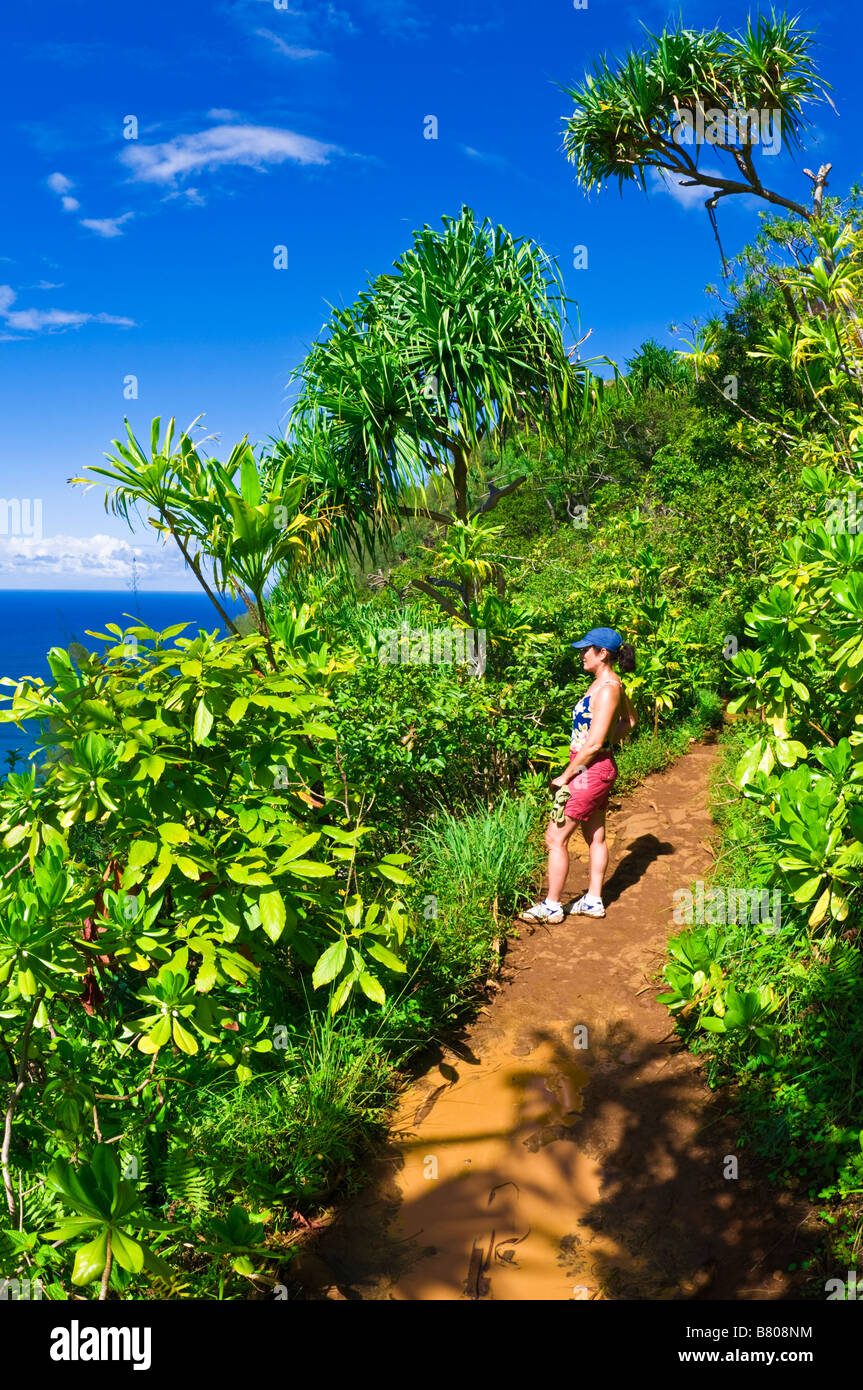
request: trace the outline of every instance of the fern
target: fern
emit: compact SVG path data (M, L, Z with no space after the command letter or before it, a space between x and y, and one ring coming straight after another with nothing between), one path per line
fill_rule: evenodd
M213 1178L211 1172L183 1147L171 1146L165 1159L162 1177L168 1200L185 1204L196 1215L200 1215L212 1205Z
M24 1222L27 1229L33 1232L38 1232L55 1225L62 1215L62 1206L58 1198L41 1182L27 1193L25 1183L24 1212Z

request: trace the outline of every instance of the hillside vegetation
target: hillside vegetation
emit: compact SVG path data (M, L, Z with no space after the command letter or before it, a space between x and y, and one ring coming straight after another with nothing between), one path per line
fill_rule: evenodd
M2 1268L43 1281L46 1296L264 1298L283 1285L308 1219L359 1181L409 1059L475 1009L517 908L538 888L548 775L565 761L570 712L582 686L569 644L593 625L614 625L637 650L637 672L626 681L640 724L621 756L621 793L731 715L715 806L723 837L712 887L779 890L780 919L731 921L717 905L672 938L663 999L715 1084L731 1083L746 1136L777 1178L824 1202L838 1259L858 1257L863 1158L858 1062L863 1035L860 884L863 849L863 504L854 511L863 450L863 228L857 196L828 198L816 176L812 209L778 199L716 293L717 316L671 347L647 340L626 364L578 361L558 276L539 249L465 210L417 233L406 255L330 321L297 372L298 399L287 437L255 452L242 440L223 464L158 420L146 444L129 434L91 474L121 516L140 510L180 550L214 603L212 632L110 628L89 653L51 651L51 681L9 679L5 718L45 721L38 767L10 772L0 787L0 1029L5 1057ZM598 110L576 91L570 150L585 186L616 176ZM678 30L660 93L694 101L683 77L708 50ZM763 37L789 51L788 130L799 124L805 55L784 31ZM614 158L651 164L636 131ZM244 598L248 619L229 621L224 596ZM755 82L738 50L729 50L740 81ZM626 83L608 68L609 102Z

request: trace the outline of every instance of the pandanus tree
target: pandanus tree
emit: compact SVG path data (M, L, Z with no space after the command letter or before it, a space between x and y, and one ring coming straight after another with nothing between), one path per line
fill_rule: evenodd
M335 513L331 544L340 554L370 555L375 542L395 531L408 518L422 516L447 526L483 515L526 480L524 475L481 484L480 447L508 422L523 421L541 430L592 407L600 386L585 364L574 362L563 343L567 307L557 270L534 242L518 239L464 207L458 217L444 217L442 231L425 226L388 273L373 280L352 306L334 311L322 334L294 374L300 391L292 413L288 439L275 447L277 456L293 457L322 504Z
M659 345L653 338L647 338L633 356L626 361L626 385L633 395L640 396L651 388L675 395L689 386L689 374L679 355L669 348Z
M800 28L797 20L772 14L749 20L743 34L735 35L718 30L665 29L640 51L631 50L615 63L602 57L580 85L562 88L575 104L564 126L564 149L586 191L617 180L621 192L625 184L636 183L646 192L645 171L654 168L662 179L675 179L684 187L703 187L709 195L705 204L716 233L715 209L720 198L749 193L808 220L819 220L830 164L803 171L812 182L812 207L764 185L755 157L766 143L773 155L781 145L800 150L807 125L805 105L828 97L828 84L818 76L811 54L814 36ZM712 168L703 167L705 152Z

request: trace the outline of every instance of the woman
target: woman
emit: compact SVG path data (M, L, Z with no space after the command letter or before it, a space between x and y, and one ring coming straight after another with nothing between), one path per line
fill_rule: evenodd
M550 823L544 840L549 851L547 897L520 915L525 922L562 922L564 914L560 897L567 876L569 860L567 842L578 822L589 850L590 872L588 892L569 909L571 914L605 917L602 889L608 858L605 829L606 806L618 771L610 744L618 742L636 726L636 715L614 667L625 673L635 670L635 652L613 628L595 628L571 646L582 651L583 668L593 678L589 689L574 708L570 760L567 769L550 783L553 788L568 787L570 794L564 808L563 824Z

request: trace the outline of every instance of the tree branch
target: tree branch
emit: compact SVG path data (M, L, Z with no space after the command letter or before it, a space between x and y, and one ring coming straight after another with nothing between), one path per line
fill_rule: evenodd
M44 988L33 1002L22 1036L20 1057L15 1087L11 1088L6 1111L4 1133L0 1160L10 1217L14 1224L16 1212L15 1196L9 1169L9 1153L11 1145L12 1125L15 1107L24 1088L28 1059L29 1040L36 1015L45 995Z
M526 481L527 475L522 475L502 488L497 488L492 479L488 482L488 495L484 502L470 514L471 520L479 515L492 510L502 498L515 490Z
M442 610L459 622L463 621L463 616L452 603L425 581L421 580L412 580L411 587L425 594L436 602Z
M395 508L398 515L414 520L420 517L448 526L454 523L455 517L425 507L413 509L399 505Z

